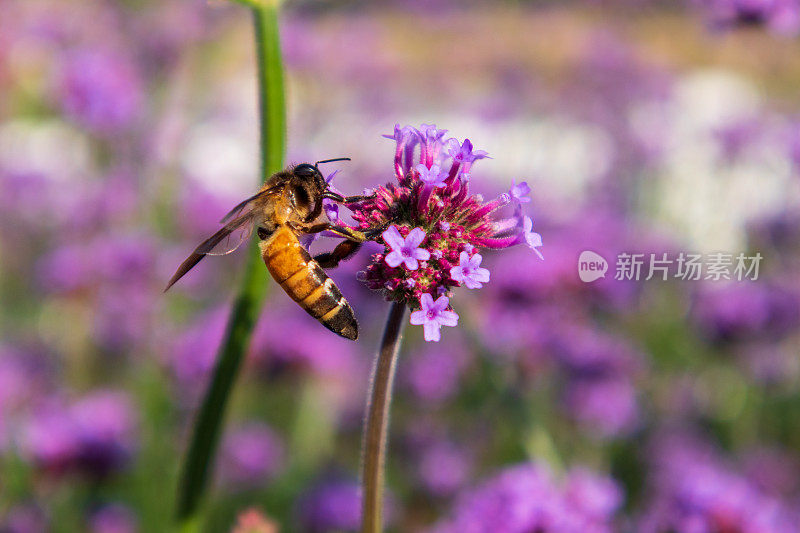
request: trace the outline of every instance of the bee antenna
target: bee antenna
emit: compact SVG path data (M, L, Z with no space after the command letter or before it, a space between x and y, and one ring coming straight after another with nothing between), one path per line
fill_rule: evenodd
M340 158L329 159L318 161L314 165L316 168L319 164L340 161L349 161L352 159L348 157L342 157Z

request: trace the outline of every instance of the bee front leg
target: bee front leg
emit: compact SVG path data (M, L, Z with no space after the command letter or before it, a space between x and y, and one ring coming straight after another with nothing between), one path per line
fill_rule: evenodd
M371 240L372 236L371 232L367 232L367 233L343 226L334 225L329 222L325 222L323 223L314 224L298 227L297 229L302 232L309 234L327 231L350 240L360 243Z
M375 198L377 195L377 193L373 193L369 195L365 195L343 196L337 193L330 191L326 191L323 195L323 197L334 201L340 203L348 204L349 203L355 203Z
M318 262L321 267L326 269L331 268L335 268L341 261L349 259L351 257L357 252L362 243L351 240L345 240L340 243L331 251L314 256L314 260Z

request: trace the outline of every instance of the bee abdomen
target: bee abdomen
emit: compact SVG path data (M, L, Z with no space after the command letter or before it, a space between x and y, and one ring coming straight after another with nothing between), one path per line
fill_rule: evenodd
M285 228L281 228L270 238L259 243L264 261L273 278L279 283L286 293L311 315L332 331L343 337L355 340L358 335L358 326L352 309L336 285L300 243L292 232Z

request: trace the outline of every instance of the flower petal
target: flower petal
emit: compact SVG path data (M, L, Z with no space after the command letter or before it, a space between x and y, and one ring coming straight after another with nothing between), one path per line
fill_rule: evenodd
M404 242L405 247L410 248L417 248L425 238L426 234L424 230L420 228L415 228L410 231Z
M403 260L405 264L405 267L409 270L416 270L419 268L419 264L416 258L412 257L405 257Z
M384 241L388 246L394 250L399 250L404 246L405 242L402 236L396 226L392 225L386 230L382 233L382 237Z
M437 318L437 322L442 325L447 326L453 327L457 325L459 317L459 315L454 311L445 310L440 312Z
M427 313L423 310L419 310L411 313L410 316L410 323L414 325L421 325L425 323L427 318Z
M422 261L426 261L430 259L431 255L429 251L425 249L419 248L417 248L414 252L414 257L418 260Z
M434 302L432 302L431 307L428 309L433 311L438 314L447 308L449 304L449 298L443 295Z
M424 337L425 341L432 342L439 342L441 338L440 325L434 321L430 321L423 324Z
M428 293L423 293L420 298L420 304L422 309L427 313L434 305L434 303L432 295Z
M404 259L402 255L399 251L393 251L386 255L384 260L389 266L394 268L398 267L402 262L403 264Z
M472 279L477 280L475 281L486 283L484 282L489 282L490 278L490 270L483 268L476 268L472 275Z

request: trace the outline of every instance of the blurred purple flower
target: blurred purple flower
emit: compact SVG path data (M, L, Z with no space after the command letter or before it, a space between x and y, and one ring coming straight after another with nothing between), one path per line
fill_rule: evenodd
M411 354L407 363L405 374L407 383L415 396L425 403L445 401L457 392L460 378L464 370L467 350L459 344L448 343L447 345L432 347L427 345L416 353Z
M333 385L339 380L348 385L358 381L362 376L363 367L357 353L345 340L330 337L329 332L319 329L313 318L284 312L278 308L274 308L262 315L256 327L251 345L252 358L258 366L270 373L279 372L286 369L312 373L325 377L327 385ZM297 338L303 338L302 344L297 342ZM294 335L286 335L286 331L291 331Z
M81 124L97 132L107 134L128 128L140 115L143 102L143 90L142 83L132 61L123 54L115 54L108 50L92 49L77 50L67 57L62 67L58 87L61 105L65 113Z
M705 532L728 531L786 533L795 531L796 517L782 501L765 494L722 461L713 448L706 444L681 434L674 433L659 440L653 458L652 500L637 530L646 533L668 531L696 531Z
M791 286L777 286L761 280L751 283L733 283L720 287L699 291L695 298L692 311L692 316L706 337L713 342L730 342L737 341L781 338L800 324L800 293Z
M600 523L607 522L622 505L624 500L624 494L619 484L611 478L606 477L584 468L576 468L569 472L566 480L565 495L568 507L591 520Z
M720 29L727 29L740 26L763 26L780 35L795 36L800 30L800 3L796 0L694 0L704 10L713 28Z
M91 533L136 533L138 530L136 517L132 510L120 504L106 505L93 513L90 519L90 529Z
M222 307L206 313L197 318L184 332L180 334L174 343L170 353L168 362L178 382L182 385L189 385L193 391L197 382L202 382L211 373L217 352L222 341L230 310Z
M5 511L4 516L0 516L0 529L5 533L45 533L49 530L46 517L42 510L32 504L25 504L23 505L17 505Z
M737 121L720 128L714 132L717 140L720 146L722 157L725 162L733 162L743 154L748 147L754 143L762 133L762 125L755 119Z
M67 243L58 247L40 259L36 267L36 277L41 288L46 292L61 293L69 293L80 289L90 284L94 274L94 267L84 245Z
M297 514L302 531L309 533L326 533L332 531L356 531L360 528L361 512L361 489L358 483L347 481L335 481L326 481L315 487L306 495L300 501Z
M74 428L74 434L78 447L76 459L80 468L102 476L125 465L131 457L136 448L137 416L129 397L125 393L109 390L107 391L96 391L85 396L72 406L69 415Z
M745 474L750 482L764 492L773 496L782 496L794 494L800 486L800 461L791 451L769 446L763 446L746 452L743 462Z
M540 465L525 464L508 468L458 498L450 518L433 528L434 533L454 533L459 532L482 533L486 532L523 533L534 531L567 533L600 532L613 532L613 516L621 502L621 489L611 480L604 482L598 477L589 481L587 473L583 472L575 476L585 476L582 480L583 486L579 487L575 477L567 491L557 485L546 468Z
M23 454L43 470L57 474L77 470L98 477L102 477L126 465L136 447L137 416L128 397L122 392L98 390L87 395L68 407L60 398L50 398L31 413L22 433L21 447Z
M607 379L595 380L577 379L569 382L565 394L565 405L570 414L581 423L590 427L594 430L592 435L599 437L618 437L629 433L636 428L639 421L639 412L636 390L632 383L624 379Z
M232 430L225 437L221 450L219 471L222 479L229 487L257 487L266 485L270 480L282 467L284 453L282 444L277 434L265 424L259 423L252 423L248 425Z
M155 314L156 299L152 291L143 290L142 286L136 286L135 280L131 280L131 286L125 285L121 281L119 287L104 287L97 295L93 328L93 337L100 346L111 352L134 351L137 347L142 348L143 343L152 341L152 321Z
M422 484L429 493L439 497L447 497L459 490L469 478L472 466L470 458L466 451L450 442L442 441L437 441L423 449L417 465L418 475Z
M50 401L34 410L27 421L22 433L20 445L22 455L44 471L56 474L62 473L73 467L79 453L79 444L74 423L67 408L56 401Z

